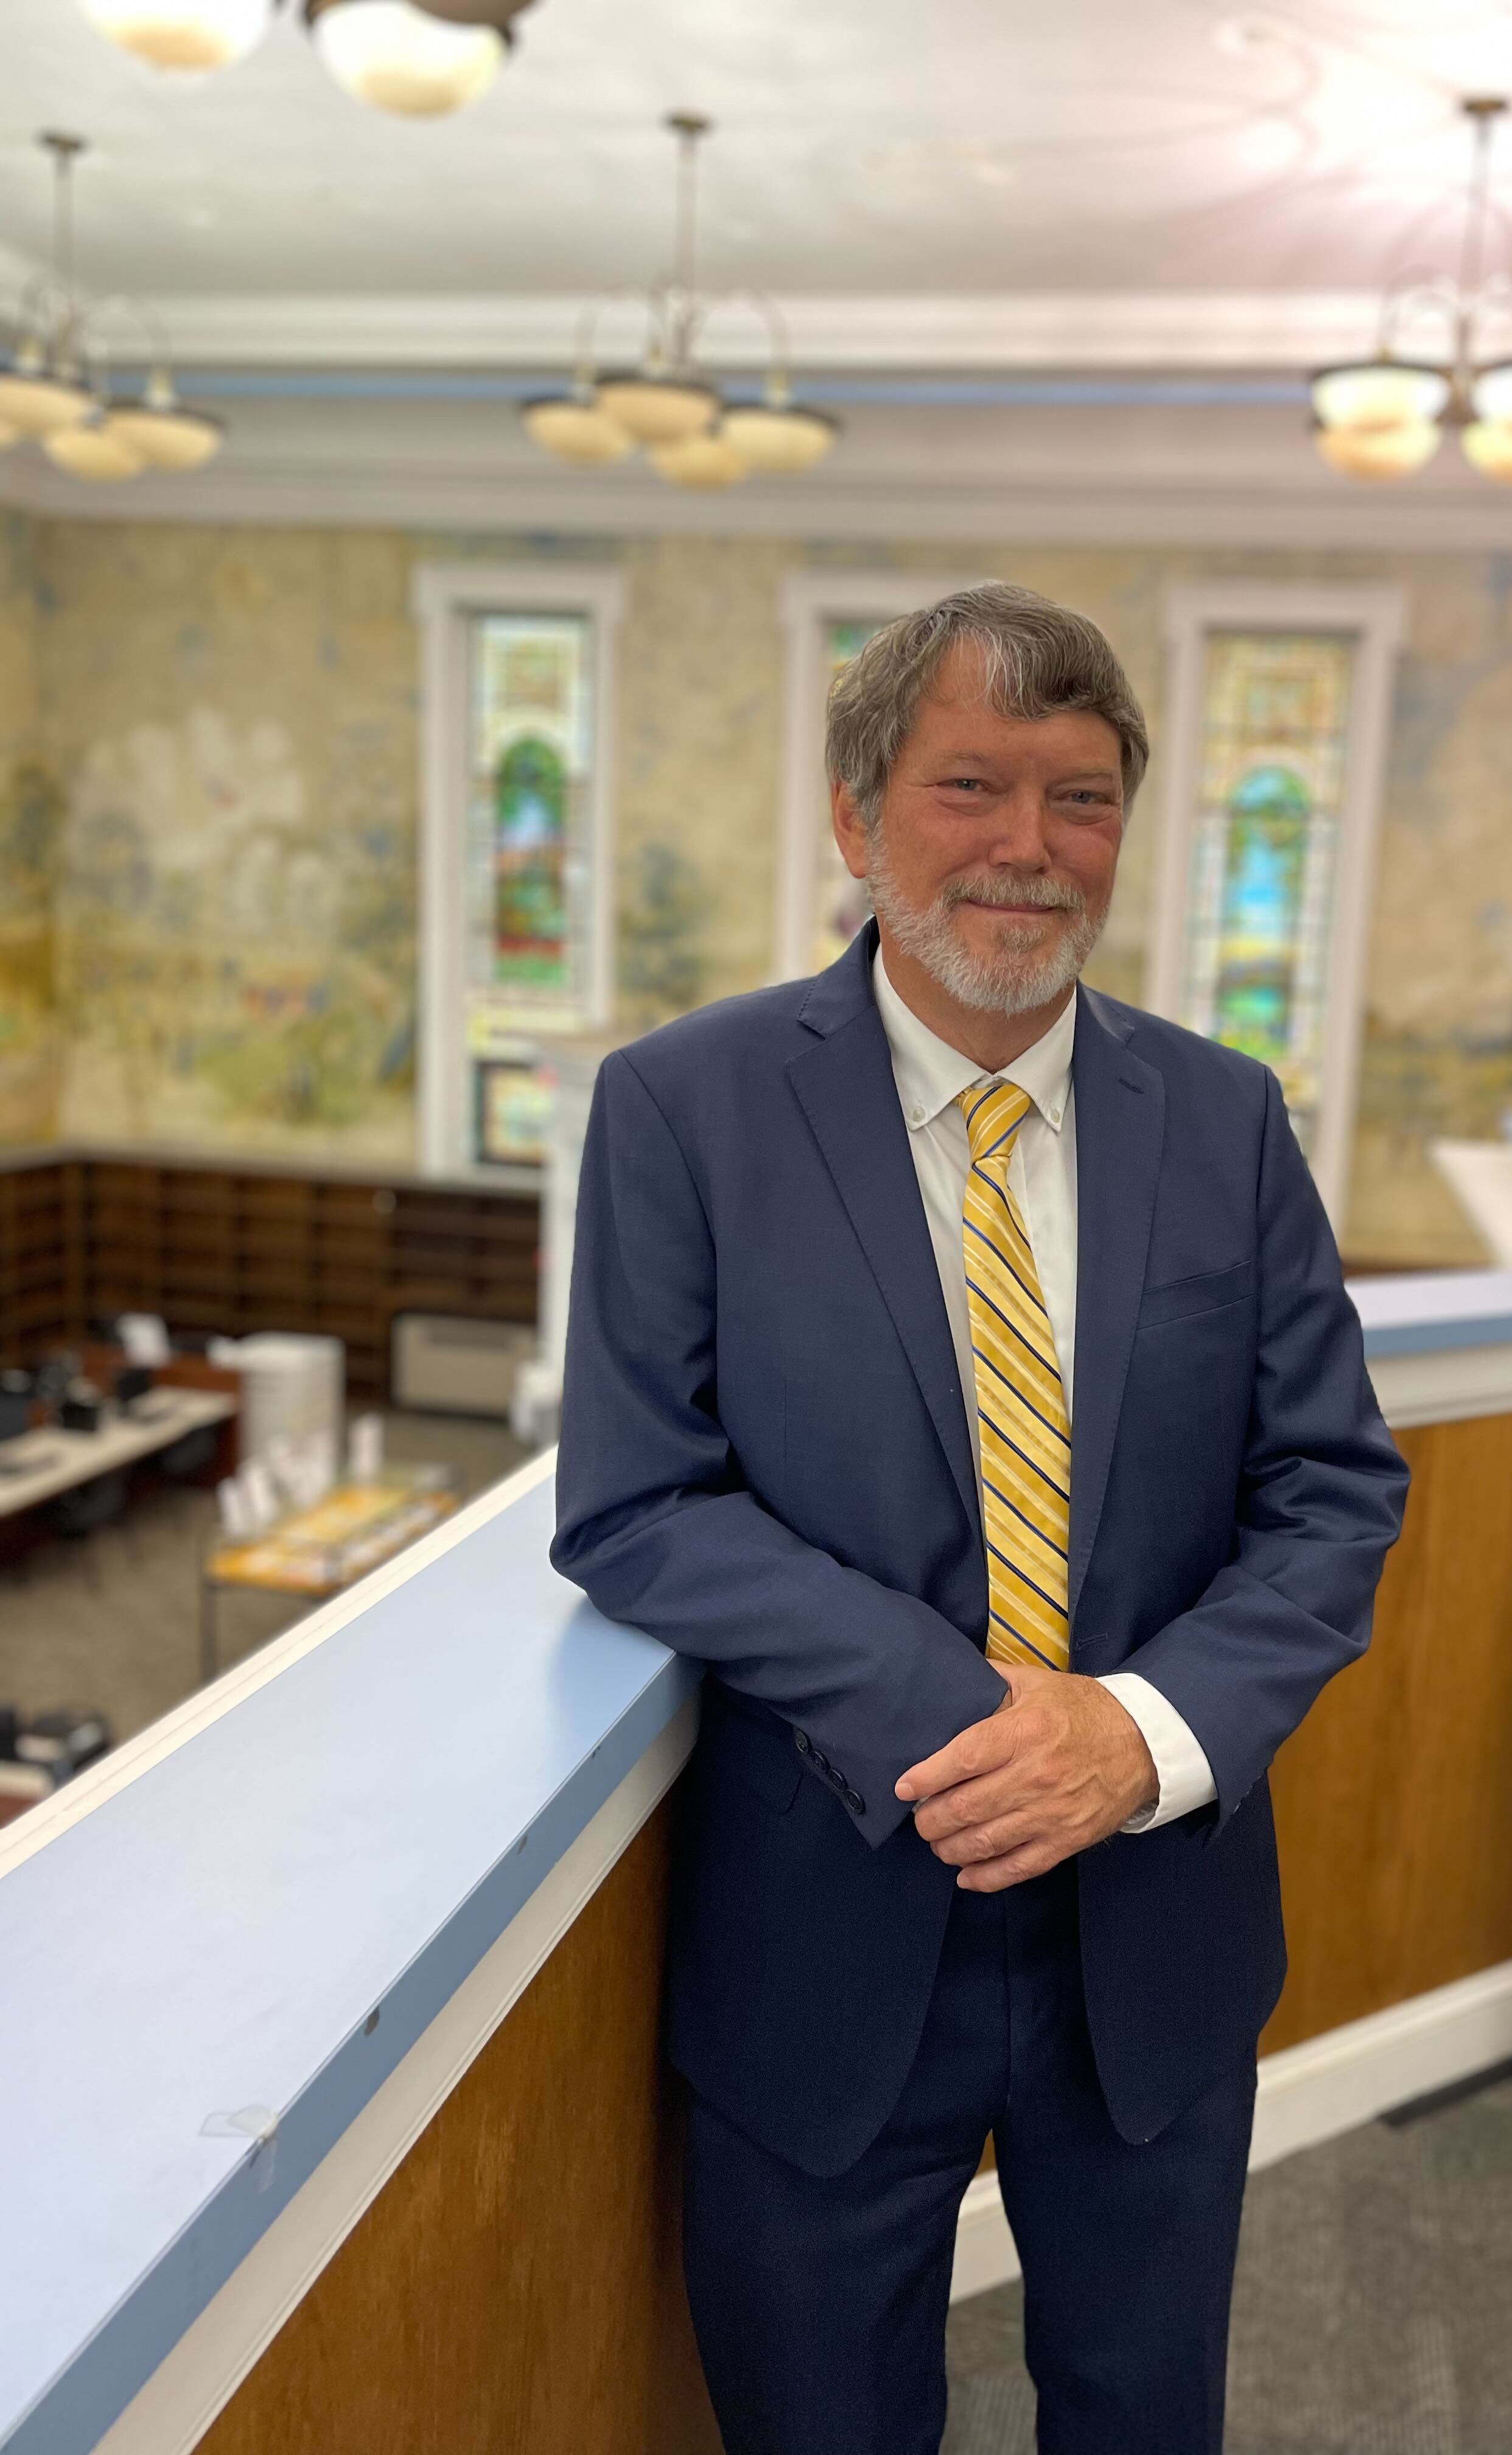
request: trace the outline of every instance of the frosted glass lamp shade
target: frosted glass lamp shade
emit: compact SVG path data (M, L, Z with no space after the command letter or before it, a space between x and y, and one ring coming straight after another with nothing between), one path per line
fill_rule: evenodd
M92 404L89 392L82 386L29 365L23 354L12 368L0 373L0 421L25 436L39 436L76 424L88 415Z
M739 482L750 475L750 465L721 430L712 434L696 434L677 442L651 447L650 457L661 476L672 482L693 490L713 491Z
M1408 477L1425 465L1441 445L1443 429L1431 419L1422 418L1390 425L1332 427L1320 424L1314 429L1314 440L1322 457L1340 474L1368 481L1388 482Z
M703 432L719 410L719 396L712 387L685 377L644 373L606 376L596 387L597 405L636 440L649 446L670 446Z
M752 470L767 474L791 474L812 467L831 450L838 432L837 420L804 407L764 403L728 408L719 430Z
M1401 364L1384 359L1321 370L1311 379L1312 406L1324 428L1417 426L1437 419L1449 400L1450 382L1443 371L1428 366Z
M1512 483L1512 418L1496 420L1481 418L1461 429L1460 439L1465 457L1482 476L1498 482Z
M522 421L534 441L546 452L575 466L607 466L623 458L635 448L631 434L594 402L564 394L527 401L521 411Z
M264 37L272 21L274 0L82 0L84 14L92 25L119 46L157 69L171 71L203 72L226 67L247 56Z
M134 452L145 465L181 473L202 467L220 450L224 432L221 421L175 403L158 406L146 401L113 410L109 420L109 431Z
M100 419L55 431L42 438L44 450L56 465L74 477L93 482L123 480L139 475L146 464L142 456L116 429L113 418L109 414Z
M313 40L326 67L343 90L373 108L398 115L420 117L445 115L476 101L492 85L507 48L504 33L494 25L443 21L404 0L327 0L312 20Z
M1503 362L1482 368L1475 376L1470 387L1471 402L1477 417L1482 420L1497 423L1512 421L1512 363Z

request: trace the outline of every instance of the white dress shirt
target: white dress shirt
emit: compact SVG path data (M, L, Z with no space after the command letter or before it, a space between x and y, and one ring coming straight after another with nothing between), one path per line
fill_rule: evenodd
M1000 1073L989 1075L931 1030L910 1008L888 979L880 951L872 965L874 990L888 1044L948 1316L979 1480L980 1467L975 1370L963 1252L962 1218L969 1162L969 1132L956 1098L971 1085L1010 1082L1028 1093L1032 1104L1018 1130L1010 1158L1009 1185L1023 1215L1056 1346L1068 1417L1073 1416L1078 1250L1077 1162L1072 1060L1077 1006L1075 995L1048 1031ZM1134 1673L1115 1673L1100 1680L1135 1720L1148 1747L1159 1779L1159 1799L1123 1826L1126 1832L1146 1831L1214 1800L1217 1790L1205 1753L1182 1716L1152 1684Z

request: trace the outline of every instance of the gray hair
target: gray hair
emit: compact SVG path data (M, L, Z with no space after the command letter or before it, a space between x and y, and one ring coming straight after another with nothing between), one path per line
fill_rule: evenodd
M1029 589L1004 582L987 582L953 595L882 627L834 678L827 702L826 762L831 779L847 786L867 826L877 825L888 779L923 699L950 650L968 642L979 653L982 695L999 715L1031 720L1068 710L1102 716L1119 734L1125 804L1131 803L1149 761L1148 735L1140 706L1110 643L1091 620Z

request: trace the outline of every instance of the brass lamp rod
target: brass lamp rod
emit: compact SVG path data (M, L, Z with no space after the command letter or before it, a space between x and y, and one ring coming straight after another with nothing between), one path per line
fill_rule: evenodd
M1490 161L1497 122L1507 112L1506 98L1499 96L1467 97L1462 107L1473 127L1474 152L1462 243L1457 324L1457 355L1462 367L1467 367L1471 355L1475 303L1482 282L1490 185Z

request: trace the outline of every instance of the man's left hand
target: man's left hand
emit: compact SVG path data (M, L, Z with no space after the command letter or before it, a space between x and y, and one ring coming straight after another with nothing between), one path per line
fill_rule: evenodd
M1129 1818L1159 1797L1159 1775L1142 1734L1116 1696L1090 1677L1015 1664L1001 1667L1008 1691L1002 1706L988 1719L968 1728L935 1755L911 1768L896 1785L898 1798L916 1802L915 1826L940 1860L958 1868L960 1888L992 1893L1047 1872L1063 1859L1119 1831Z

